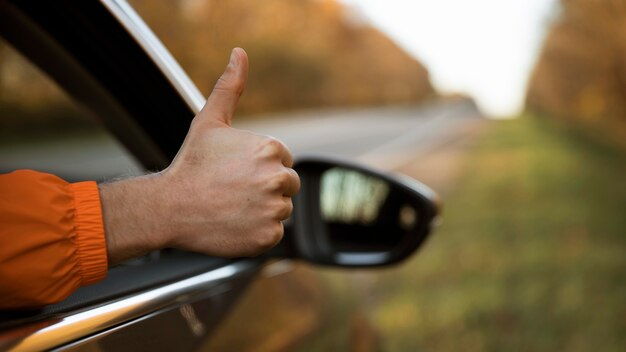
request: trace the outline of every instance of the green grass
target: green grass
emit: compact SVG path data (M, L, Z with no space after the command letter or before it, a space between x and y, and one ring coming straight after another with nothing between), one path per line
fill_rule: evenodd
M356 296L351 305L364 306L371 322L379 332L384 351L624 351L626 339L626 153L585 138L583 134L547 121L525 117L517 120L493 122L490 130L474 144L465 161L465 169L453 191L444 196L444 223L415 257L399 267L366 275L367 288L356 286L348 293ZM332 272L326 275L329 283L340 282L337 293L346 292L346 282L355 278L343 273ZM334 333L330 331L317 337L323 339Z

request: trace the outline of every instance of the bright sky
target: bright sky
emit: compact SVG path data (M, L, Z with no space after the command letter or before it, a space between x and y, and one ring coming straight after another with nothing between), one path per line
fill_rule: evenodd
M496 117L509 116L518 112L522 107L528 76L536 59L544 36L556 9L556 0L344 0L340 1L354 8L424 64L429 70L433 84L441 92L462 92L474 97L485 113Z

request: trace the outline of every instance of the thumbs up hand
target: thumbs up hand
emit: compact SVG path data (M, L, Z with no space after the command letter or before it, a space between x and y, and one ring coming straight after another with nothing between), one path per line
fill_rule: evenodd
M215 86L204 107L194 119L184 143L172 164L163 174L171 188L169 192L172 199L172 217L177 218L176 225L171 230L173 234L172 246L213 255L231 257L256 255L272 247L283 237L283 222L292 212L291 197L299 191L299 177L291 167L294 161L287 148L276 139L229 127L237 104L245 87L248 71L248 59L244 50L237 48L232 51L229 64Z
M226 257L255 256L271 248L283 237L283 222L291 213L293 208L291 198L299 191L300 183L297 173L292 169L293 159L285 145L276 139L231 127L231 121L238 101L245 88L248 70L248 59L244 50L236 47L231 54L230 61L203 108L195 117L183 144L170 166L160 173L101 186L109 262L113 263L155 248L171 247ZM132 217L112 205L115 198L129 198L132 191L142 189L152 196L142 204L131 199L126 202L129 212L141 214ZM114 186L126 186L127 192L120 191L124 188ZM142 185L136 183L143 179ZM147 206L149 210L140 210Z

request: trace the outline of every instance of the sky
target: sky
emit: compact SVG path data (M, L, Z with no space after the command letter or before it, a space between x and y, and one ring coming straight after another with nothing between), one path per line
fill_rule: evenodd
M426 66L436 89L443 93L465 93L475 98L482 111L493 117L508 117L519 113L522 107L528 78L541 47L544 36L558 8L555 0L339 0L353 9L357 14L385 33Z

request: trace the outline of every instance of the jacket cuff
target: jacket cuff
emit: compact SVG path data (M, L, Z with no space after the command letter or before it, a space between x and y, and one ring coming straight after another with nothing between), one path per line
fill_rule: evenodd
M75 210L75 215L74 222L76 230L77 257L82 277L82 285L86 285L94 283L102 279L106 276L108 265L103 221L99 191L96 182L92 181L88 181L69 184L74 196Z

